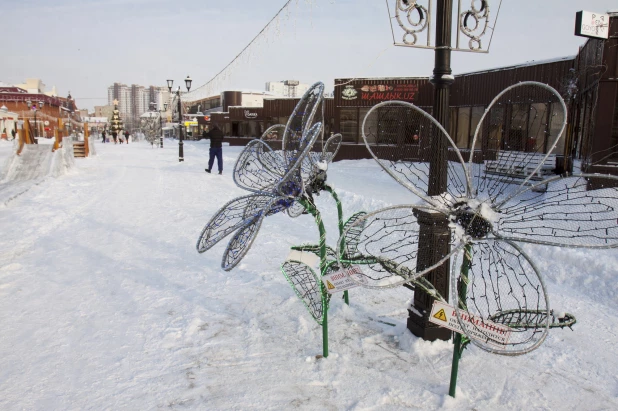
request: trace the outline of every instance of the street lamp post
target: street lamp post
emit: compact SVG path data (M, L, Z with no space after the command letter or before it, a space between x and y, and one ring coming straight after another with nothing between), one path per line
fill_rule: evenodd
M30 100L25 101L28 105L29 109L32 109L34 112L35 133L34 139L38 138L38 125L36 117L37 110L39 109L39 110L43 108L44 104L44 102L39 100L38 105L38 109L36 103L35 104Z
M179 135L179 162L184 162L183 143L182 116L181 93L179 85L175 92L177 96L178 104L178 113ZM192 80L189 75L185 80L185 84L187 89L187 92L190 91ZM173 80L168 79L167 84L169 92L172 93Z

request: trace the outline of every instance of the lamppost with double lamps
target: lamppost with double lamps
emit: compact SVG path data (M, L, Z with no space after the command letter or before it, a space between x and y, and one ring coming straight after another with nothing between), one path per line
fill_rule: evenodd
M33 110L34 112L35 133L34 139L38 138L38 125L36 117L37 110L38 110L42 109L44 105L44 101L39 101L38 104L38 109L36 104L33 104L31 100L27 100L26 102L29 108Z
M181 93L179 85L175 93L177 95L178 105L178 113L179 135L179 162L184 162L183 143L182 118ZM192 80L189 75L185 80L185 84L187 89L187 92L190 91ZM170 93L172 93L173 80L167 79L167 85Z

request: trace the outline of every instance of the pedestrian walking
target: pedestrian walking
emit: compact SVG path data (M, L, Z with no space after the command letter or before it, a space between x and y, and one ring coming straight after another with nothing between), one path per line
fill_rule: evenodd
M203 139L210 139L209 159L208 166L209 167L204 170L210 174L216 156L217 162L219 174L221 175L223 167L222 150L222 143L224 138L224 134L217 123L214 123L211 130L208 132L204 131L202 135Z
M13 141L16 137L16 130L14 129L11 130L12 137Z
M129 138L130 134L129 134L128 130L125 130L124 134L126 143L128 144L129 142Z
M117 139L118 133L114 130L113 132L112 130L112 135L114 142L114 144L117 144Z
M104 129L102 132L102 142L105 143L106 138L106 134Z

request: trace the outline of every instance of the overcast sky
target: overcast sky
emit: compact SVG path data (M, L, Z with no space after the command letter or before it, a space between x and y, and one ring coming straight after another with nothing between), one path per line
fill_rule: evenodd
M81 109L107 104L107 87L115 83L164 86L167 78L175 79L176 84L189 74L194 80L194 87L204 84L231 61L278 11L287 0L2 0L1 26L4 39L0 64L0 82L21 83L27 78L41 78L49 91L54 84L59 94L65 96L69 90ZM284 16L277 32L271 31L268 43L263 42L252 50L252 57L240 66L227 81L226 88L246 88L263 90L265 81L296 79L304 83L323 81L331 91L334 78L400 76L430 76L433 66L433 51L393 46L385 0L293 0L293 5ZM453 53L452 66L454 74L576 54L584 39L573 35L575 14L579 10L602 12L618 8L617 0L503 0L496 29L489 54ZM496 12L498 0L490 0L492 12Z

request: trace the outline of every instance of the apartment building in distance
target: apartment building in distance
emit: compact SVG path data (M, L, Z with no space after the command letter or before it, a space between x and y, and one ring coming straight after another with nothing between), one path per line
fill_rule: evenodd
M116 83L108 87L108 106L113 106L113 101L118 99L118 108L121 117L125 123L130 129L138 127L139 119L142 114L150 109L150 102L156 103L156 108L163 109L165 103L169 103L170 93L166 87L147 86L147 87L134 84L128 85L121 83Z

